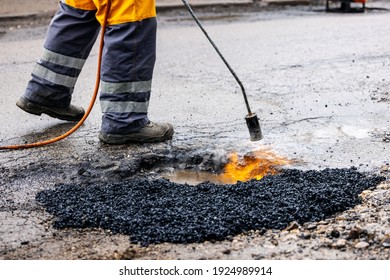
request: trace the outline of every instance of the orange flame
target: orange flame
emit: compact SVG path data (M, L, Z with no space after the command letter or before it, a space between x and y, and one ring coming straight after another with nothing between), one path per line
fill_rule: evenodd
M235 152L230 155L229 160L225 167L224 166L224 171L221 175L223 181L233 183L233 182L242 181L244 182L253 179L260 180L266 175L270 175L277 174L281 166L286 165L291 163L291 161L283 157L276 154L270 150L259 150L247 154L243 156L240 156Z

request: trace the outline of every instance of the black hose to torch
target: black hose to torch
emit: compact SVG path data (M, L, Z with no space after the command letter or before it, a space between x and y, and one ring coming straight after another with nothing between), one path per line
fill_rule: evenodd
M248 116L252 115L252 112L250 108L245 89L242 83L238 77L235 72L226 60L206 31L203 27L198 18L192 9L187 0L182 0L183 3L186 7L191 15L202 31L211 44L218 54L229 70L239 85L241 89L244 98L248 113Z

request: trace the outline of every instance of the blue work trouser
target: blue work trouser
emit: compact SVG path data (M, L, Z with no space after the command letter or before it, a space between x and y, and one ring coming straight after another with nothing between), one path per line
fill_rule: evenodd
M102 120L102 131L111 134L125 134L142 128L148 121L147 114L150 96L156 49L156 18L152 16L141 20L108 25L104 37L104 44L101 74L101 82L100 103L103 115ZM37 62L32 73L32 78L29 82L25 94L26 98L42 105L58 107L66 107L70 104L73 91L78 77L97 37L100 29L100 23L96 18L97 10L86 10L74 7L64 1L60 3L60 8L50 24L44 46L44 52L42 56Z

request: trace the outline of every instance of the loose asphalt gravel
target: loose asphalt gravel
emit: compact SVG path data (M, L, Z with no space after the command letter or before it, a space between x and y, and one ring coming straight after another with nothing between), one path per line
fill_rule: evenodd
M350 208L360 203L358 196L362 191L376 187L380 182L385 181L384 177L373 175L369 176L359 172L354 168L347 169L325 169L321 171L311 171L288 170L279 175L267 176L259 181L255 180L229 185L218 185L207 181L196 186L173 183L165 179L151 180L141 178L115 183L79 184L59 184L53 189L45 190L38 193L35 199L56 217L53 225L57 228L77 227L82 228L91 227L108 229L114 233L129 234L131 242L145 245L164 242L179 243L203 242L207 240L219 241L250 230L283 229L293 221L300 223L319 221L339 212Z

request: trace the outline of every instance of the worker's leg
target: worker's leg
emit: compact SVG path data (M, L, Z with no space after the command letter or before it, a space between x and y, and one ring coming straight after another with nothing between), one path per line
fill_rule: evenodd
M173 132L172 126L167 124L149 124L148 115L148 108L150 96L156 49L156 29L155 6L153 0L130 0L126 1L112 0L112 6L105 37L104 53L102 65L100 102L103 115L100 139L108 143L117 144L134 141L141 142L163 141L172 136ZM142 134L135 136L134 132L139 132L143 128L148 131L146 136ZM101 15L103 11L98 10L97 17L102 22ZM157 134L161 134L159 138Z
M155 36L156 22L155 18L149 18L142 21L108 26L105 37L104 56L102 67L102 77L100 100L103 115L102 130L107 133L120 134L125 134L140 129L148 123L147 113L151 90L152 76L155 59Z
M42 57L38 60L32 72L32 78L29 82L24 95L18 105L30 113L45 113L57 117L55 112L49 111L53 108L64 108L69 109L71 98L75 85L76 81L96 39L100 28L100 25L95 16L97 10L92 0L80 0L76 1L64 0L60 4L60 8L54 17L49 27L44 45L44 49ZM41 112L38 105L44 106ZM78 120L83 116L77 116ZM62 114L59 110L58 114Z

